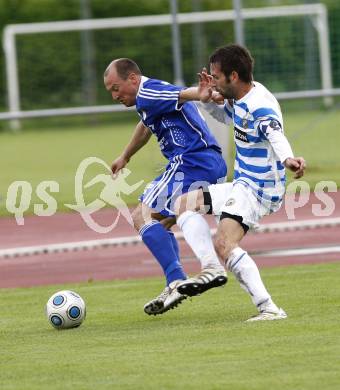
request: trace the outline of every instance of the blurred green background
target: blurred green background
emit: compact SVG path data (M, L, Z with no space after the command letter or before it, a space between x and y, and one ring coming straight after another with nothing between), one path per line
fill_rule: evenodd
M170 81L174 80L170 25L164 26L96 30L87 33L73 32L18 35L17 40L17 50L21 101L23 109L67 107L90 104L108 104L108 96L102 85L102 74L108 64L113 58L124 57L131 57L139 64L146 75ZM265 84L274 92L315 89L320 88L320 79L318 41L314 17L291 16L281 18L247 19L244 24L245 41L256 60L255 79ZM0 30L7 24L41 22L67 20L76 20L82 18L85 2L88 15L92 18L111 18L131 16L153 15L170 13L169 0L120 1L116 0L0 0ZM196 74L207 62L209 55L217 47L235 40L234 33L234 23L230 21L180 25L184 80L188 86L196 81ZM336 0L320 0L328 9L329 33L334 86L340 87L340 2ZM233 0L179 0L178 12L233 10ZM243 8L251 8L311 4L318 2L314 0L242 0ZM0 85L0 112L6 108L6 88L4 54L0 58L0 71L3 81ZM84 38L91 48L91 58L85 58L84 50ZM90 62L90 73L85 70L86 61Z
M83 46L84 34L76 32L18 35L17 50L21 107L26 110L93 105L110 105L112 101L102 84L102 74L107 65L115 57L130 57L137 61L145 75L173 82L174 78L170 26L160 26L92 31L86 38L92 47L91 63L84 59ZM65 209L64 203L74 203L74 175L79 164L85 157L96 156L110 164L119 154L130 137L138 118L134 111L123 113L99 114L72 117L53 117L21 121L21 131L12 132L8 121L0 121L1 168L0 183L0 215L8 215L5 202L9 185L18 179L32 183L33 191L30 212L37 198L34 193L37 185L44 180L54 180L60 184L59 193L54 194L60 211ZM317 89L321 88L320 55L314 18L305 16L272 18L246 20L244 24L245 40L255 59L255 79L263 83L274 93ZM340 98L335 96L327 106L324 99L281 100L285 123L285 130L296 154L305 156L308 164L308 170L305 178L313 189L320 180L330 180L340 185L340 161L338 155L340 114L339 114ZM0 29L9 24L69 20L76 20L83 17L82 8L86 2L89 18L112 18L130 16L153 15L169 13L169 0L119 1L81 0L0 0ZM187 86L196 82L196 74L208 61L209 54L217 47L235 40L233 22L225 21L180 26L184 81ZM128 167L132 172L127 181L132 184L143 179L146 183L159 174L165 163L153 138L144 150L132 159ZM340 2L336 0L322 0L328 11L328 17L333 87L340 88ZM233 8L233 0L182 0L178 2L178 12L229 10ZM251 8L314 4L314 0L242 0L243 8ZM0 112L8 111L4 52L0 53L0 71L3 79L0 85ZM229 131L230 140L227 152L230 178L232 174L233 145ZM96 198L100 189L100 183L87 191L86 199ZM136 203L140 189L124 198L130 205Z
M87 157L94 156L103 160L109 165L120 153L130 137L137 120L137 115L129 113L109 114L113 117L112 124L98 124L88 125L85 118L74 118L72 124L69 118L65 120L59 118L55 123L44 124L45 120L26 122L26 129L18 133L4 131L0 133L0 142L2 146L0 157L0 164L3 168L0 178L1 197L0 208L0 215L8 215L5 202L9 185L16 180L23 180L31 183L33 191L29 213L33 213L33 204L41 202L35 194L36 185L45 180L54 180L60 184L59 193L53 194L58 203L58 210L66 210L64 203L74 204L75 174L80 162ZM296 155L303 155L307 161L308 169L304 179L309 183L311 191L319 181L326 180L340 184L340 161L337 156L340 143L340 134L338 127L340 120L340 110L286 111L283 106L287 134ZM131 173L126 180L131 185L143 179L145 184L160 174L160 170L165 166L166 162L160 152L156 140L153 136L147 145L132 158L128 166ZM96 199L104 185L99 183L84 191L86 202ZM109 173L100 165L94 165L88 170L83 183L100 173ZM122 196L127 203L135 204L143 187L142 186L131 194ZM228 155L229 177L232 178L234 152L231 138ZM288 173L289 183L293 180L292 175ZM232 130L228 135L232 138Z

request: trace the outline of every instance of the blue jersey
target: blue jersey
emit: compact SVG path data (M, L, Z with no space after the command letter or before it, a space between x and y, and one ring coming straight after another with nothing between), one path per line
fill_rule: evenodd
M221 150L216 140L209 130L204 118L197 107L193 102L186 102L181 105L178 101L180 92L183 88L172 85L164 81L154 79L150 79L143 76L138 91L136 101L136 109L144 125L148 127L152 133L156 136L162 153L168 160L172 160L176 156L211 148L221 153Z

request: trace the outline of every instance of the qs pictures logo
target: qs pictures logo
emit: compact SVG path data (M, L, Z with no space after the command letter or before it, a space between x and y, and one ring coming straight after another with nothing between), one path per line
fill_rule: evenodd
M109 166L102 160L96 157L88 157L81 162L78 167L75 174L74 190L75 204L63 204L67 207L80 213L82 218L89 228L99 233L107 233L113 230L116 226L121 215L132 225L132 218L129 209L121 195L129 195L139 188L144 183L144 179L132 185L125 180L132 172L125 168L113 177ZM8 188L6 200L6 207L8 211L14 215L18 225L24 225L24 213L30 208L33 191L33 186L27 181L15 181ZM33 210L35 215L42 216L53 216L57 211L57 202L51 193L57 193L61 190L58 181L42 181L37 186L35 190L37 196L43 203L34 204ZM93 216L94 213L107 206L108 205L118 210L118 214L110 226L103 226L96 222ZM98 183L103 184L102 188L96 199L86 205L84 192ZM105 173L100 173L84 184L84 178L89 168L94 164L99 164L103 169Z
M75 179L75 197L76 205L64 204L69 208L78 211L87 225L93 230L99 233L106 233L112 231L117 224L121 213L130 225L134 224L129 210L125 202L121 197L121 194L128 195L132 193L143 184L143 180L133 185L129 185L125 180L132 172L124 167L115 177L112 176L110 168L103 160L95 157L89 157L81 162L76 172ZM118 210L118 215L110 226L101 226L92 218L92 214L106 206L110 205ZM98 183L102 183L104 185L97 199L86 205L84 198L84 190ZM84 185L84 176L87 170L93 164L101 164L109 173L97 175Z

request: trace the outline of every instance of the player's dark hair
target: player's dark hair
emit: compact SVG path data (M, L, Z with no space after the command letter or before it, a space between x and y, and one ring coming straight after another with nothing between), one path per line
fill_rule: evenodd
M117 74L122 80L126 80L131 73L134 73L140 75L142 74L140 69L136 63L132 60L128 58L120 58L114 62L114 65L117 72Z
M238 73L239 78L243 81L249 83L253 80L253 72L254 60L249 52L246 48L236 44L231 44L226 46L218 48L214 53L210 56L209 61L210 64L220 64L221 70L223 74L228 78L233 71Z

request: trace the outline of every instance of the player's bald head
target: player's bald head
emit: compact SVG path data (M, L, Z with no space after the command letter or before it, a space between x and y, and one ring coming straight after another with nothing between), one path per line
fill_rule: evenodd
M141 73L140 69L136 63L132 60L128 58L120 58L114 60L109 64L104 73L104 78L108 77L112 72L116 72L117 76L121 79L123 80L127 80L127 79L131 73L133 73L137 75L141 75Z

